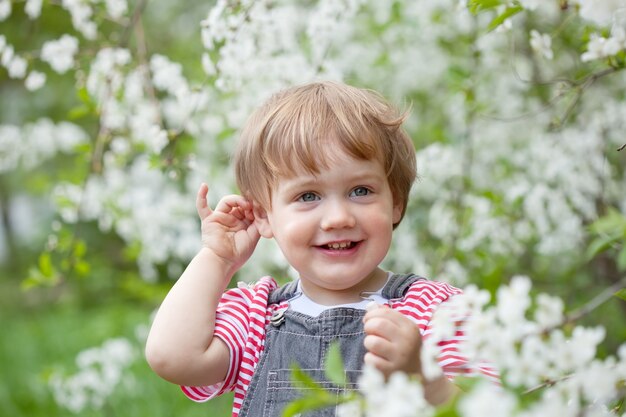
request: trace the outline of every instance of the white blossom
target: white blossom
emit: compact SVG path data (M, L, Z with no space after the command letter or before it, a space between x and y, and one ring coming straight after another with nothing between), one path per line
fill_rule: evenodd
M118 19L127 13L128 9L128 5L127 0L105 0L107 12L113 19Z
M551 343L555 350L554 352L559 352L560 354L555 363L559 370L573 372L587 365L594 357L598 345L604 337L604 328L585 328L577 326L574 330L570 339L564 339L560 332L556 332L557 337L551 339Z
M0 0L0 21L3 21L7 19L11 14L12 10L11 1L9 0Z
M22 150L21 132L19 126L9 125L0 125L0 173L11 171L17 167L21 156Z
M14 48L12 45L6 45L2 50L2 54L0 58L0 62L4 67L8 67L13 59L15 55Z
M161 151L167 144L169 142L167 132L163 130L157 126L152 126L145 134L145 141L150 151L156 153L160 153Z
M537 307L534 314L535 320L539 326L547 329L560 324L563 320L564 303L560 298L548 295L549 294L539 294L536 299L537 303Z
M19 164L28 169L33 167L61 152L70 152L77 144L86 142L87 134L78 126L69 122L62 122L55 124L49 119L43 118L22 126L0 125L0 172L14 168Z
M41 52L41 59L49 64L55 72L62 74L66 72L74 66L74 57L78 50L78 41L75 37L65 34L60 39L53 41L47 41L43 46Z
M71 375L63 375L57 372L53 373L49 380L56 402L73 412L78 413L88 407L98 409L104 405L106 398L112 394L119 384L123 382L124 375L123 371L133 362L137 355L135 349L127 339L119 338L105 341L101 346L89 348L79 353L76 358L77 372Z
M537 53L545 58L549 60L553 59L552 40L549 34L542 34L535 30L531 30L530 35L531 35L530 42L531 48Z
M604 361L594 360L587 366L577 372L572 378L578 381L584 397L590 403L607 403L617 396L617 387L621 378L614 370L615 366L615 362L612 357Z
M34 91L40 89L45 84L46 78L45 74L38 71L33 70L28 75L25 80L25 87L30 91Z
M92 63L86 84L88 92L99 101L105 101L107 105L116 106L118 104L110 102L115 100L116 93L122 88L124 81L123 67L127 65L131 59L130 53L127 49L121 48L102 48L97 54L95 59Z
M579 9L579 13L581 17L594 23L601 26L606 26L610 24L613 17L616 12L626 9L626 0L575 0L580 5Z
M487 415L494 417L511 417L517 404L516 398L508 392L499 391L493 384L486 383L482 383L466 396L460 400L459 408L463 417L483 417Z
M365 410L365 417L371 417L385 415L391 415L399 417L413 417L417 415L427 417L433 414L433 409L425 400L422 386L416 381L411 379L403 372L393 372L386 383L384 377L376 368L366 365L358 381L359 389L364 398ZM353 413L348 415L354 415L359 409L358 403L352 403L341 413Z
M150 67L152 74L152 79L156 88L167 92L174 96L178 94L182 94L188 91L188 85L182 73L182 65L171 61L166 56L156 54L151 57L150 63Z
M208 53L203 53L202 56L201 60L202 66L206 74L210 76L216 75L217 71L215 65L213 61Z
M25 13L27 14L29 18L33 20L38 18L40 16L42 7L43 0L26 0L26 2L24 8Z
M96 39L97 28L94 22L90 20L93 14L93 11L89 3L81 0L62 0L62 7L66 9L70 14L72 19L72 23L75 29L79 31L84 37L90 40Z
M592 34L590 39L587 45L587 51L581 55L581 60L584 62L602 58L604 57L604 46L606 42L606 38L603 37L596 34Z
M23 58L19 56L14 56L12 60L8 63L7 68L9 75L9 77L14 78L24 78L27 68L27 61Z
M356 401L352 401L344 403L338 405L336 409L336 417L362 417L362 408L361 404L358 400Z
M546 344L536 335L531 335L522 339L519 354L511 357L511 361L505 367L501 365L502 369L506 371L506 381L513 386L532 387L539 385L546 375L546 372L550 365L549 361L551 356L548 353ZM516 351L513 346L509 346L512 352Z
M163 55L152 55L144 65L127 49L102 48L78 76L97 108L100 126L112 136L102 153L103 173L89 177L83 184L58 183L53 193L57 212L65 222L94 221L102 231L116 233L122 240L140 244L137 265L144 280L156 280L163 269L175 277L198 249L197 220L189 201L200 179L211 178L211 199L232 192L234 180L221 161L231 152L237 131L253 107L278 88L318 78L348 80L362 86L372 86L401 103L409 97L417 103L406 124L421 147L417 154L421 180L412 190L410 208L403 223L394 233L394 246L386 262L396 270L411 270L459 283L483 278L471 275L525 254L552 259L551 271L570 271L588 240L588 225L598 217L597 201L626 206L624 174L606 157L606 148L624 142L626 107L609 91L624 80L619 72L586 90L565 128L548 132L552 114L532 91L536 77L549 80L566 72L566 53L553 54L552 43L560 33L549 23L562 18L556 1L521 0L515 4L535 13L530 23L543 25L528 33L508 19L494 32L481 31L493 17L490 13L469 14L465 0L413 1L348 0L311 2L216 0L201 25L202 67L212 82L198 87L183 75L184 66ZM552 329L564 321L564 301L544 294L531 298L531 278L517 277L497 290L497 299L491 302L489 293L472 286L441 305L432 318L421 350L424 377L441 377L439 341L454 336L457 322L463 322L464 336L459 349L470 361L459 373L489 365L501 372L503 387L480 384L461 401L461 415L551 416L610 415L603 403L615 397L615 386L626 378L626 347L621 347L616 358L596 359L605 330L597 328ZM0 172L33 167L88 140L79 126L42 119L22 126L0 125ZM125 358L123 345L105 348L104 344L77 356L78 371L74 376L53 375L54 397L72 411L101 406L130 359L102 360L102 350L110 349L112 357ZM367 367L359 384L365 400L340 407L347 415L430 415L420 385L398 373L387 381ZM618 18L625 0L577 0L580 16L603 31L591 34L582 62L611 57L626 49L626 33ZM129 12L125 0L62 0L62 6L70 13L74 28L87 39L98 39L94 11L103 6L110 17L118 20ZM207 139L182 165L189 169L182 184L174 175L178 171L156 168L149 161L166 148L171 133ZM67 36L45 43L40 56L59 74L72 70L79 45L75 37ZM283 269L287 276L294 275L274 243L263 241L239 276L258 278L258 270ZM26 56L0 36L0 61L11 77L22 78L27 74ZM547 381L554 384L520 407L511 389L528 389ZM523 39L545 61L512 52L512 40ZM33 91L45 83L45 74L32 70L23 83ZM25 11L33 20L41 13L41 0L26 0ZM0 0L0 16L9 17L12 2ZM416 230L428 232L424 240ZM556 86L551 94L565 91Z
M520 0L519 2L522 7L529 10L535 10L542 3L541 0Z

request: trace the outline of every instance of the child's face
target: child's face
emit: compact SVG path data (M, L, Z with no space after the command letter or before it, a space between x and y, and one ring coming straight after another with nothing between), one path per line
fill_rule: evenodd
M331 146L327 151L336 153L328 167L315 176L303 170L298 176L280 179L272 192L271 207L270 211L257 213L257 225L262 235L267 238L274 238L288 261L299 273L304 288L308 295L317 301L337 301L337 294L344 294L347 303L365 289L371 290L369 283L377 284L385 274L377 267L387 253L391 243L393 224L400 219L402 207L394 203L392 194L382 164L376 160L367 161L355 159L344 152Z

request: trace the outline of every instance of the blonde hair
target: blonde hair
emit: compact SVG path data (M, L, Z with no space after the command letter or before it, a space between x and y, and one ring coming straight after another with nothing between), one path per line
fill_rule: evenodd
M416 176L415 149L410 138L401 126L406 117L406 113L400 113L377 93L343 84L325 81L311 83L282 90L271 97L250 116L242 131L234 157L237 185L244 196L257 202L267 209L271 208L272 191L279 179L296 175L302 169L315 175L327 167L333 156L328 153L328 145L332 144L338 146L354 158L362 160L379 160L385 169L395 204L402 204L402 217L407 207L409 191Z

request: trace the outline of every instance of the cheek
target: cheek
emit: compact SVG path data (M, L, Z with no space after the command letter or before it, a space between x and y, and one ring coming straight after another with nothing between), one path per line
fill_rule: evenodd
M304 218L293 218L293 216L284 215L282 216L278 216L272 220L274 236L280 245L288 249L288 245L296 243L303 243L308 241L312 238L313 227L312 222L308 221Z

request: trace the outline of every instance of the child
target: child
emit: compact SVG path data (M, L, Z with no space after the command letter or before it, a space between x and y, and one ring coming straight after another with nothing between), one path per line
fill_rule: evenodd
M196 204L202 223L202 247L166 297L155 318L147 342L146 353L149 364L162 378L182 386L187 397L202 402L228 391L235 391L233 416L279 416L283 407L301 394L290 382L290 367L294 362L330 390L340 390L324 379L324 359L330 344L338 340L345 365L349 389L356 389L355 382L364 362L388 375L395 371L403 371L421 378L420 354L421 338L430 332L429 320L440 303L461 291L448 285L409 275L395 275L378 267L391 245L392 233L405 214L409 192L416 175L415 149L401 125L405 118L374 92L331 82L317 82L285 90L273 96L252 115L243 129L234 160L240 195L224 196L212 210L206 203L207 185L200 186ZM225 291L232 277L251 255L260 237L273 238L300 279L280 288L271 277L262 277L257 283ZM444 376L432 381L423 380L426 400L439 405L453 396L457 388ZM453 340L440 362L449 378L460 364ZM334 408L327 408L314 415L334 415ZM381 308L365 309L373 301Z

